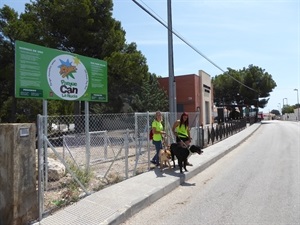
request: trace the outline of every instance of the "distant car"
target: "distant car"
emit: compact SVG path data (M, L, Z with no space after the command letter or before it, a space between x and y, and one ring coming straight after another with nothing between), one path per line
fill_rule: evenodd
M259 122L263 120L264 119L263 114L263 112L258 112L257 118Z

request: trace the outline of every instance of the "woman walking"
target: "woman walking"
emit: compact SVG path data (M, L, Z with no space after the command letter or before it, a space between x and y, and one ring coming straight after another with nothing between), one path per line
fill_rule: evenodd
M172 128L172 130L174 134L176 137L176 142L184 148L188 148L191 142L190 131L189 124L189 120L188 115L185 111L181 116L180 119L175 122ZM188 161L187 164L188 165L193 166Z
M155 144L156 153L154 157L152 158L151 163L155 164L155 165L159 166L159 151L163 148L162 143L163 139L163 135L166 133L163 130L162 120L162 116L160 111L157 111L155 115L155 118L153 122L152 123L153 141L154 146Z

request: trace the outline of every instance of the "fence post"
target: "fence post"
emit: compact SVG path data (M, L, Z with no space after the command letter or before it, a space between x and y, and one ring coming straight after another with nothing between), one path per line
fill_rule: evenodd
M43 137L44 142L43 143L43 151L44 149L43 158L44 176L44 186L45 190L47 190L48 182L48 147L45 139ZM47 100L43 100L43 130L42 135L45 135L46 138L48 135L48 130L47 126L48 122L48 117Z
M106 160L107 159L108 145L108 134L107 130L105 130L104 137L104 159Z
M200 127L200 120L199 122L200 112L198 106L197 108L197 115L196 119L197 117L196 121L197 133L197 145L200 146L200 139L201 141L200 133L200 129L199 131Z
M129 129L126 129L126 135L125 133L124 138L125 154L125 174L127 180L129 176L129 174L128 176L129 170L128 160L129 150Z
M147 144L148 160L148 170L150 170L150 146L149 131L150 130L149 127L150 122L149 119L150 121L149 116L149 111L147 111ZM151 129L152 127L152 123L150 127Z
M204 147L204 143L205 145L204 140L204 133L205 131L203 126L202 124L200 129L201 131L201 147L203 150Z
M90 172L89 171L90 159L90 141L89 124L89 105L88 101L85 101L85 127L86 143L86 173Z
M65 148L66 144L66 139L65 141L66 136L64 134L63 137L62 143L63 147L63 153L62 157L64 161L65 159L65 150L66 146Z
M44 174L45 176L44 169L44 151L43 147L44 139L43 140L44 132L43 134L44 129L43 122L45 118L43 117L39 114L37 120L37 125L38 133L37 131L38 137L38 195L39 215L39 221L43 220L42 219L43 212L44 198Z

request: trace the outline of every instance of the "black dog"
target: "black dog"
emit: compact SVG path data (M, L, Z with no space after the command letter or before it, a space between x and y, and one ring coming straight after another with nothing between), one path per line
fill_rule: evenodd
M173 166L175 169L175 156L176 156L180 170L180 173L183 173L182 169L183 167L185 171L189 171L186 168L187 163L187 159L190 152L195 153L202 154L203 152L199 146L193 145L192 145L188 148L181 147L181 145L176 143L172 143L170 147L171 153L171 157L173 162Z

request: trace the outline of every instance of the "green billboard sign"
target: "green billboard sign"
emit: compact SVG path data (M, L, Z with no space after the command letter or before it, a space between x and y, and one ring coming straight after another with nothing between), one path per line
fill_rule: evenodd
M20 98L31 98L53 100L70 100L108 102L107 87L107 62L100 60L66 52L48 48L32 44L19 41L16 41L15 48L15 97Z

